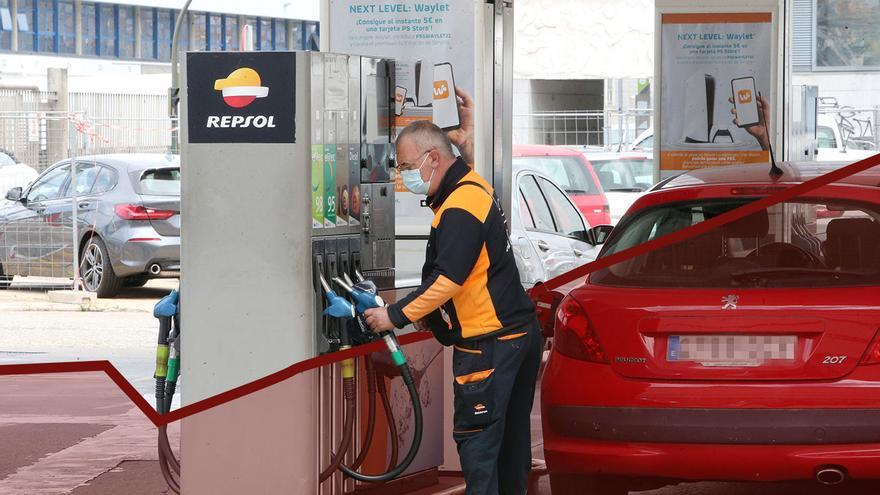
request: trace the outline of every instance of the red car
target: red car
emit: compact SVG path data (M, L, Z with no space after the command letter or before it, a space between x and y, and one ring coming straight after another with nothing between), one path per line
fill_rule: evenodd
M514 145L513 150L513 165L539 171L548 175L564 190L582 213L590 226L605 225L610 224L610 208L597 176L592 167L582 154L567 148L554 146L532 145Z
M554 343L543 377L541 394L544 449L554 495L573 493L621 494L647 480L741 480L760 481L813 479L825 484L880 479L880 174L875 168L701 235L595 272L562 299L555 314ZM829 164L783 164L781 178L772 180L762 165L722 167L689 172L662 183L640 199L606 240L600 258L689 226L834 169Z

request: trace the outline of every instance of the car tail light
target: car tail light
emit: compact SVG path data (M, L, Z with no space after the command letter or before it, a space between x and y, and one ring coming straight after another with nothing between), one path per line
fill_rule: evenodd
M118 216L126 220L167 220L178 213L171 210L160 210L132 204L120 204L115 206L115 211Z
M859 363L861 365L867 365L880 364L880 331L878 331Z
M593 329L585 310L574 298L567 296L561 303L556 314L556 319L554 347L560 353L571 358L599 363L608 363L607 357Z
M532 299L535 305L536 313L544 337L551 338L554 336L554 327L556 311L564 296L560 293L555 291L547 291L537 299Z

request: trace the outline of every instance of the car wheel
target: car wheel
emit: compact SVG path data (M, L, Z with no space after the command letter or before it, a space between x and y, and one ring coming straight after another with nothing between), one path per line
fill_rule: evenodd
M628 487L618 479L575 474L549 473L551 492L554 495L628 495L629 491Z
M149 277L140 275L125 278L123 282L123 286L129 288L135 288L144 286L150 279Z
M87 243L81 254L80 273L85 289L91 292L95 292L99 298L113 297L120 290L123 280L116 276L111 265L108 251L103 241L97 237L93 237Z

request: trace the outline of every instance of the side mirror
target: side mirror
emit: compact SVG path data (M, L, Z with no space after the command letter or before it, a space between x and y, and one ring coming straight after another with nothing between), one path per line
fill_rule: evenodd
M6 195L7 200L16 202L21 201L22 197L22 187L16 187L9 190Z
M604 244L614 227L610 225L599 225L592 228L587 232L587 242L595 246Z

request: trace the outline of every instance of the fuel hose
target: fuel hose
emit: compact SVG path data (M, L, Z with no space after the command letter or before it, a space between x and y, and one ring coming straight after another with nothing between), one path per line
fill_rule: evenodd
M404 472L416 457L421 441L423 426L422 410L417 388L410 369L393 333L389 332L382 332L382 337L391 353L392 359L399 369L412 401L414 421L414 429L413 440L409 450L399 465L384 473L376 475L369 475L358 472L343 464L339 464L339 469L348 476L362 482L376 483L388 481L395 478Z

